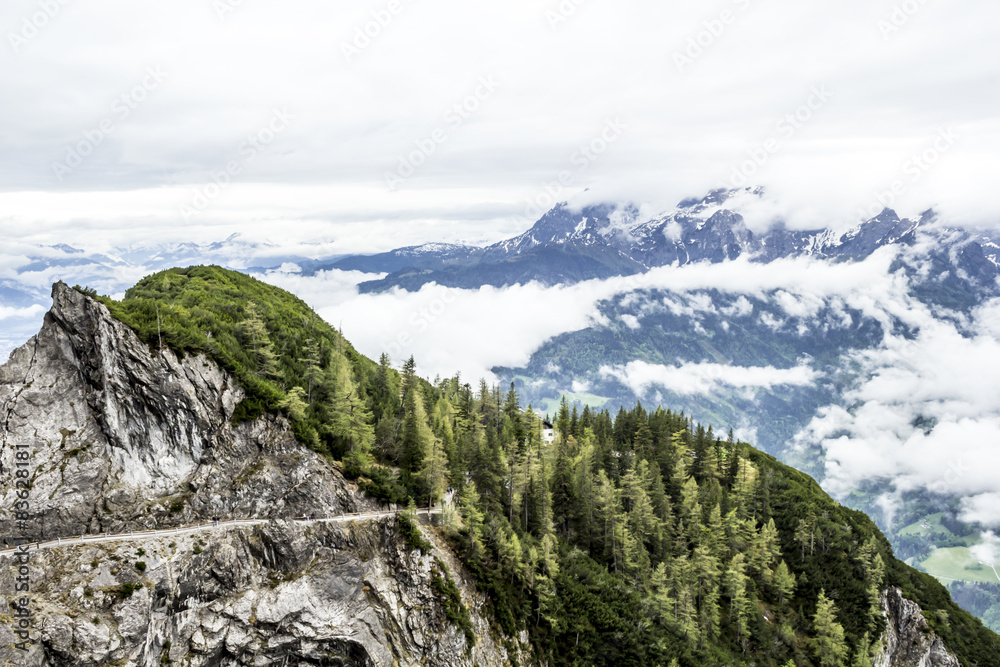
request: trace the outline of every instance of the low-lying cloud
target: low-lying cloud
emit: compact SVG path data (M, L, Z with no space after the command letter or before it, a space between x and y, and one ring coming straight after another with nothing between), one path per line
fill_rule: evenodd
M668 366L637 360L618 366L602 366L599 371L602 376L616 378L631 389L637 396L645 396L653 386L662 388L677 394L710 394L727 388L748 389L771 389L778 386L807 386L813 384L821 375L818 371L803 364L790 369L782 369L771 367L744 367L713 363L685 363L678 366Z

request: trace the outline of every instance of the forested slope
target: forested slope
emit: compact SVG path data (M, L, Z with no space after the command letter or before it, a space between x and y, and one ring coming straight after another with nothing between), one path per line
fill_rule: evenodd
M372 493L393 502L440 500L449 486L458 489L458 513L445 512L443 529L491 599L496 622L509 637L528 629L539 657L551 664L612 665L678 664L869 665L884 628L879 595L892 585L921 606L930 626L965 665L1000 665L1000 640L952 602L940 584L897 561L884 537L865 515L842 507L827 496L812 479L729 437L720 437L683 414L637 406L614 415L563 405L555 417L557 440L548 446L541 439L541 420L513 391L451 378L432 385L416 377L412 358L398 374L384 357L377 364L363 357L297 298L243 275L211 266L171 270L143 279L119 303L103 298L113 313L151 345L206 352L239 379L250 395L237 414L245 418L266 411L286 413L303 443L338 461Z

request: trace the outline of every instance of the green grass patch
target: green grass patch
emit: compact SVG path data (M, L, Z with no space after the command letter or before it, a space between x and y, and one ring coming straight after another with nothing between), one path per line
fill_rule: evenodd
M922 564L927 573L947 583L953 580L977 581L987 583L1000 583L996 575L991 567L979 564L969 548L965 547L952 547L935 549Z

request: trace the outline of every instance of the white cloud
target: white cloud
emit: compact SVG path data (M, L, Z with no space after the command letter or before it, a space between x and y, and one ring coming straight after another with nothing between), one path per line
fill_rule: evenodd
M641 360L634 360L623 366L601 366L600 371L601 376L617 378L637 395L645 396L651 387L660 387L679 394L710 394L724 388L769 389L779 386L807 386L812 384L821 376L817 371L805 365L801 365L788 369L780 369L772 367L743 367L712 363L685 363L675 367L649 363Z
M974 335L962 335L951 323L935 319L925 307L905 299L895 304L897 313L905 312L908 321L920 327L915 338L890 334L879 348L856 353L854 360L861 368L861 382L844 395L844 404L852 407L829 406L823 409L797 437L799 445L818 444L826 454L826 489L844 496L865 480L886 479L896 491L925 490L964 497L964 518L990 525L1000 525L1000 447L1000 405L995 401L1000 392L1000 376L991 369L1000 368L1000 343L992 326L997 302L983 304L968 324Z
M992 531L981 533L981 542L970 549L974 557L980 562L990 565L996 565L1000 560L1000 538Z
M754 307L752 303L744 296L741 295L732 305L722 309L722 313L729 317L744 317L752 314Z
M656 201L666 206L725 182L768 138L778 136L782 145L752 176L776 195L767 223L777 214L794 224L854 220L856 212L902 177L908 187L897 203L909 213L937 204L973 221L994 219L1000 205L991 194L991 166L1000 145L1000 124L989 84L998 76L994 30L1000 10L987 1L948 6L926 3L898 34L886 40L877 27L890 8L879 3L844 0L836 12L787 0L754 4L683 73L673 61L713 16L703 4L629 0L624 3L585 3L555 32L538 2L471 3L453 0L407 7L350 62L342 49L384 4L304 2L293 4L243 3L222 21L205 0L181 0L140 10L127 0L100 0L66 7L21 48L0 50L0 87L15 104L0 105L0 175L8 192L92 192L99 195L69 216L40 210L24 217L41 225L28 234L72 232L81 218L108 234L142 224L157 234L179 233L177 207L235 155L246 136L257 131L275 107L287 107L296 119L238 178L200 223L262 231L279 224L299 230L322 226L343 203L325 194L331 182L347 197L351 188L380 190L383 202L351 219L378 224L400 210L395 195L420 193L435 202L434 211L452 210L455 192L479 190L496 208L455 234L490 235L492 219L512 220L564 170L575 169L573 154L616 115L628 125L621 138L577 176L572 190L597 185L601 196ZM71 174L58 182L51 167L107 114L116 98L137 84L148 65L160 65L170 76ZM398 192L389 195L383 175L441 126L450 133ZM909 181L903 165L932 139L941 125L954 125L961 138L919 181ZM493 76L501 85L459 128L448 125L447 112L473 92L483 76ZM822 84L832 98L788 138L779 126ZM16 33L38 3L19 0L0 5L0 24ZM133 192L138 216L121 215L110 191ZM423 231L425 240L441 240L455 229L443 222ZM403 218L393 218L397 239L419 235ZM595 39L613 48L594 50Z
M962 499L960 517L963 521L981 524L987 526L1000 527L1000 492L987 492L968 497Z
M47 310L45 306L38 304L22 308L7 307L0 304L0 321L11 319L18 319L36 317L42 314Z
M690 305L689 292L709 289L761 298L778 287L794 294L815 294L819 298L838 296L852 307L886 318L884 302L893 298L901 287L887 272L895 254L889 249L855 265L838 264L804 258L756 264L743 259L718 265L696 264L683 267L661 267L642 274L549 287L533 283L504 288L452 289L429 283L416 293L397 290L379 294L358 294L353 282L361 277L333 271L313 277L273 272L263 279L297 293L335 327L342 323L347 337L364 353L374 359L386 351L397 365L413 354L423 374L447 376L459 371L466 377L492 377L489 369L495 366L521 366L550 337L596 325L610 324L597 309L599 301L640 289L676 290L669 303L680 314L694 318L699 311ZM712 306L694 299L702 308Z

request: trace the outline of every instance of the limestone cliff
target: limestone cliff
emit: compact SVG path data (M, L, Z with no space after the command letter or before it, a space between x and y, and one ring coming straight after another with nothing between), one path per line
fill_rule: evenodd
M60 283L53 286L53 304L38 335L14 353L0 371L0 538L14 535L11 513L14 490L9 483L16 445L28 445L32 485L27 536L35 539L76 534L178 525L210 517L290 517L307 513L354 511L374 505L358 494L324 459L298 444L284 419L267 416L250 423L231 425L230 416L245 394L232 377L202 355L179 358L171 350L152 351L130 329L113 318L102 304Z
M882 594L883 613L886 620L887 628L882 640L882 650L873 662L875 667L960 667L960 662L956 657L932 631L919 606L915 603L903 597L899 588L890 588Z
M497 642L482 611L486 601L473 590L447 552L437 549L426 555L409 549L401 538L394 517L340 525L278 522L251 528L222 528L195 535L43 550L32 557L35 634L42 641L24 657L15 650L0 650L0 660L29 658L26 664L41 665L269 665L273 664L385 666L422 665L497 667L512 664L507 651L521 652L520 664L535 664L513 641L509 648ZM471 647L461 629L447 620L442 599L432 585L432 575L443 570L457 583L470 614L477 641ZM6 624L0 624L0 648L15 641ZM0 588L11 590L10 575L0 574ZM0 558L0 573L12 572L7 558ZM12 614L0 596L0 618ZM432 530L424 529L425 536L434 539Z

